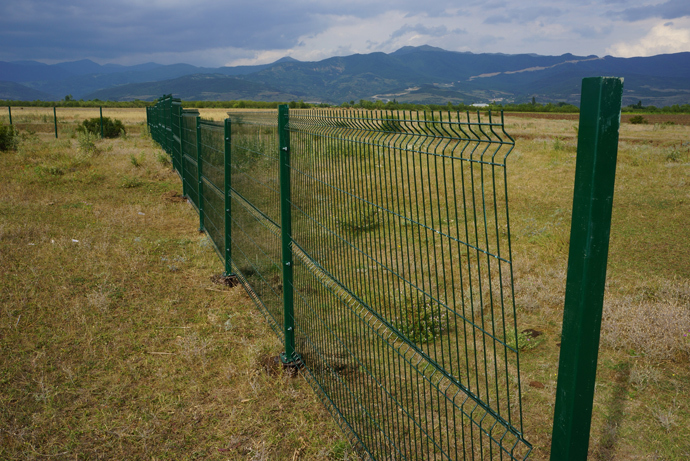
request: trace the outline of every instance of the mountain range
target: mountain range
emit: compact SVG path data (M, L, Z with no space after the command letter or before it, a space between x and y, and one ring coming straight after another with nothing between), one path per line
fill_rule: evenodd
M359 99L421 103L521 103L530 101L579 104L581 78L592 76L610 76L625 77L623 105L638 103L659 106L690 103L690 52L633 58L563 55L559 56L492 54L448 51L429 46L403 48L388 54L380 52L328 58L317 62L303 62L287 57L266 65L208 68L182 64L164 65L150 63L128 66L110 64L102 65L86 60L49 65L32 61L0 62L0 99L29 100L62 100L67 94L76 99L93 99L123 101L138 99L149 100L171 93L184 100L234 100L281 101L300 100L333 104Z

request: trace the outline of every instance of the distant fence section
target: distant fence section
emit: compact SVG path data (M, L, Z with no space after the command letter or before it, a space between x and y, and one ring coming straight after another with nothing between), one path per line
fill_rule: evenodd
M8 124L18 131L23 131L36 134L52 134L57 140L59 132L68 137L72 136L85 118L100 119L100 137L104 138L103 127L104 120L102 107L71 107L67 108L49 107L38 106L32 107L17 107L7 106L7 117L0 115L0 123L4 123L6 119Z
M200 228L208 234L229 274L237 276L285 345L282 362L302 368L305 376L351 440L362 459L451 460L526 459L533 449L523 436L520 376L505 162L515 143L504 129L502 117L449 113L324 110L232 111L223 123L201 120L197 111L184 110L179 100L166 95L146 111L152 137L170 154L187 198L199 212Z

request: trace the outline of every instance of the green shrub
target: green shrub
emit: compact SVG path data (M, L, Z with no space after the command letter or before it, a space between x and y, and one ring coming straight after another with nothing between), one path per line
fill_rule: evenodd
M157 157L157 161L164 167L167 167L171 165L171 162L167 154L163 153L159 153Z
M676 149L672 149L667 153L666 160L669 162L682 162L684 161L687 154L686 152L681 152L680 150Z
M79 146L79 150L84 154L88 156L92 155L95 156L99 154L100 152L96 143L98 136L88 131L80 131L77 136L77 141Z
M15 150L18 144L18 138L17 133L12 126L6 126L0 125L0 151L4 151Z
M347 231L357 233L370 231L379 227L380 221L380 217L378 212L378 208L373 205L367 204L358 204L353 207L342 210L338 220L341 227Z
M127 189L140 187L143 183L141 180L135 177L124 176L120 184L121 187Z
M130 154L130 162L135 168L139 168L143 165L145 156L145 152L140 152L142 153L138 156L133 155L135 154Z
M404 312L401 318L396 318L393 323L396 328L411 341L415 343L420 344L432 342L445 331L447 316L445 308L418 295L416 301L407 301Z
M639 115L638 115L630 118L629 122L632 124L648 124L648 122L643 116Z
M108 117L103 117L103 136L106 138L114 138L126 134L125 128L122 122L117 119L111 119ZM101 117L95 117L90 119L84 120L77 130L81 132L88 132L100 136L101 132Z

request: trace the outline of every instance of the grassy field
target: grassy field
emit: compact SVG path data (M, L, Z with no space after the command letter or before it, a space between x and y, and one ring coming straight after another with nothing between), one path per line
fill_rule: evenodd
M646 459L682 460L690 457L690 407L687 397L690 381L690 247L687 235L690 212L690 129L687 125L665 124L634 125L622 123L613 209L608 274L589 458L600 460L623 460ZM543 332L536 344L522 354L526 435L535 446L534 459L548 459L558 359L570 224L576 145L576 120L549 120L509 117L507 131L516 136L516 150L509 162L510 198L515 267L515 280L519 328L530 328Z
M13 109L13 120L25 134L17 152L0 153L0 459L348 459L351 455L346 440L303 378L289 378L274 369L271 359L281 348L265 321L241 288L228 288L210 281L223 267L205 237L197 232L198 219L193 209L179 198L180 182L161 153L145 134L143 109L107 109L103 115L122 119L129 131L125 139L97 141L95 151L72 137L76 121L99 114L92 109L58 110L60 140L52 138L52 109ZM619 151L607 286L590 450L590 460L680 460L690 458L690 293L690 249L687 236L690 212L690 126L681 119L672 124L664 120L641 126L623 122ZM519 330L532 329L539 333L521 355L525 434L535 448L532 459L548 459L560 339L575 160L577 120L506 115L507 130L517 141L508 163L509 192ZM200 110L203 117L222 120L225 110Z
M210 280L223 269L206 237L198 233L198 218L192 208L179 198L180 181L150 138L137 136L96 142L97 151L82 151L77 140L27 135L16 152L0 154L0 460L59 459L343 459L349 452L348 444L326 410L302 377L290 378L277 371L271 359L281 351L279 342L242 289L215 284ZM143 127L128 125L133 133Z

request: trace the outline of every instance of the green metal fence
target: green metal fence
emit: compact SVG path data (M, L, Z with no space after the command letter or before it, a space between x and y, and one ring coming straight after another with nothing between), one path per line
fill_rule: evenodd
M60 131L63 135L71 136L79 125L78 121L71 120L72 116L67 116L64 114L75 110L84 111L89 111L89 109L81 108L61 108L59 113L56 106L50 107L30 107L25 112L24 107L15 107L14 118L13 115L12 106L7 106L7 116L8 124L18 131L24 131L35 134L40 133L49 133L57 139ZM94 113L92 118L100 117L100 137L104 138L103 127L103 111L101 106L96 113L96 108L90 108ZM5 116L0 116L0 124Z
M514 145L500 117L450 113L320 110L232 112L224 123L201 121L197 112L183 110L170 95L146 110L152 136L170 155L183 183L184 193L200 213L200 228L209 235L228 273L236 274L284 344L283 363L299 367L364 459L526 459L532 448L523 435L522 413L505 162Z

